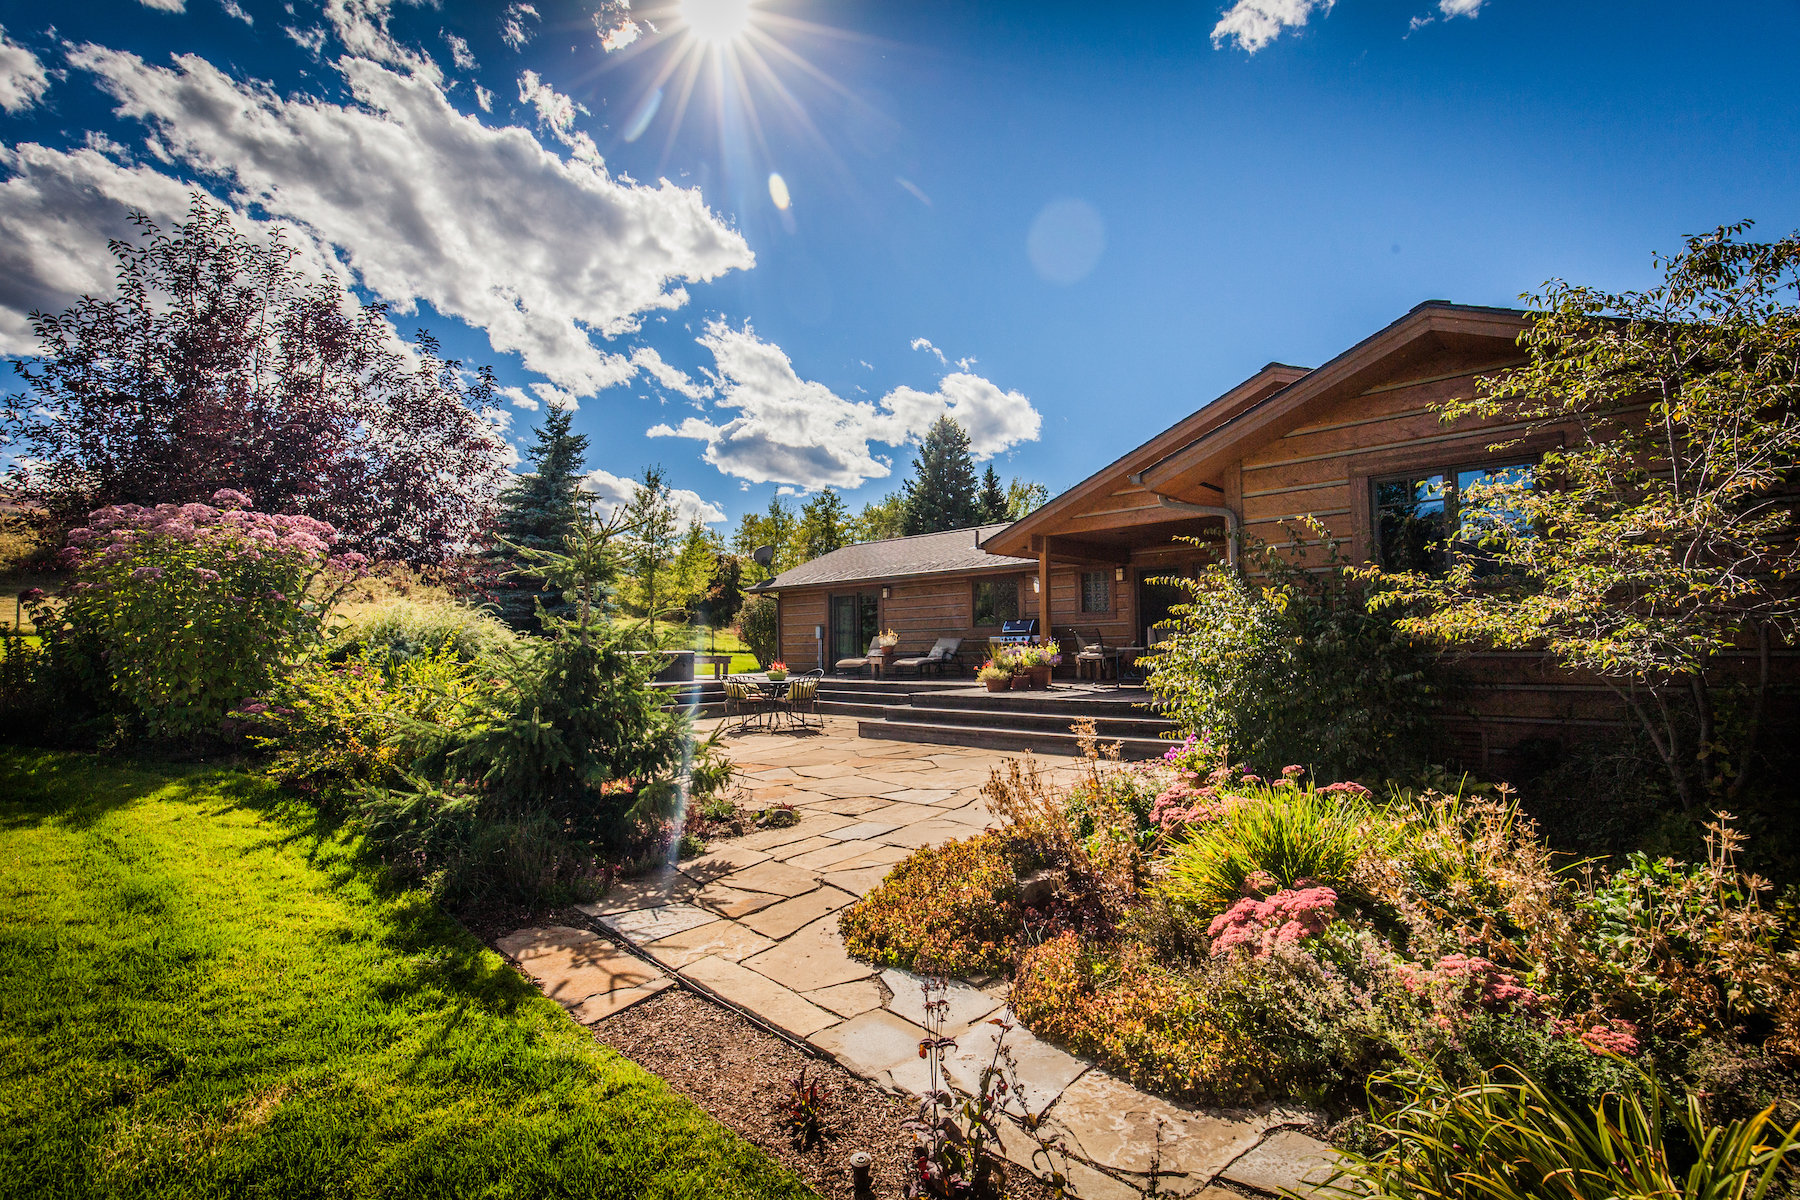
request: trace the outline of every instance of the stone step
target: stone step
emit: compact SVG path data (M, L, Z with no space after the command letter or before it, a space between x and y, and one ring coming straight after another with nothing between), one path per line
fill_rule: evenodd
M891 718L881 720L863 719L858 722L858 736L867 739L904 741L1008 751L1030 751L1038 753L1075 756L1082 752L1075 734L1027 730L992 725L950 724L903 720ZM1161 757L1172 743L1156 737L1103 737L1102 743L1120 742L1122 756L1129 759Z
M1155 739L1175 727L1170 721L1147 714L1127 715L1104 715L1092 709L1078 712L999 711L982 709L944 707L934 703L929 706L915 702L912 706L891 708L885 714L886 719L905 722L1000 728L1034 732L1073 733L1072 727L1076 720L1084 718L1093 719L1097 733L1103 738L1134 737Z

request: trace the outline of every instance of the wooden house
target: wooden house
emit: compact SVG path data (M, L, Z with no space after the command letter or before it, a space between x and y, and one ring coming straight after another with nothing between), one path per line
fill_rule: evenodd
M931 536L979 544L959 558L955 572L933 577L883 576L876 565L912 538L854 548L867 558L854 586L876 606L870 620L895 627L907 649L942 633L983 633L973 608L981 579L1005 580L1024 610L1059 635L1074 627L1100 634L1109 645L1147 646L1179 593L1153 580L1191 572L1210 557L1227 554L1238 532L1272 543L1285 542L1294 519L1309 515L1323 522L1353 560L1412 564L1422 552L1421 529L1454 528L1457 489L1485 473L1527 470L1562 435L1540 431L1519 442L1520 428L1470 419L1446 425L1437 409L1445 400L1471 394L1477 377L1521 364L1522 311L1428 301L1316 369L1273 363L1010 526ZM1459 655L1459 673L1466 683L1451 730L1465 765L1504 771L1507 757L1532 738L1605 735L1626 723L1612 692L1600 681L1571 677L1532 652ZM806 573L848 552L839 551L773 580L784 606L783 647L790 660L811 661L813 627L827 624L827 606L843 604L833 584L808 583ZM1211 548L1198 548L1181 538L1202 538ZM983 571L978 554L993 556Z

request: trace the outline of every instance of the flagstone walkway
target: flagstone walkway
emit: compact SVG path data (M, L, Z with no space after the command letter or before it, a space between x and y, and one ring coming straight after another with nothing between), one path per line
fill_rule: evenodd
M926 1087L920 981L903 971L877 969L845 954L836 916L916 848L978 833L992 821L979 793L991 770L1011 756L985 750L858 739L854 720L828 717L822 734L749 734L730 739L729 749L756 806L785 802L798 809L799 823L724 841L695 859L621 884L582 911L656 963L654 967L592 931L562 927L522 930L501 940L499 947L579 1020L590 1024L669 985L671 973L829 1055L851 1071L896 1091L918 1093ZM1223 1198L1238 1194L1215 1185L1222 1180L1257 1191L1301 1190L1330 1173L1329 1147L1291 1128L1310 1121L1309 1113L1274 1107L1237 1111L1201 1110L1154 1097L1016 1027L1005 1038L1018 1067L1022 1096L1047 1138L1064 1140L1074 1158L1068 1172L1083 1200L1135 1200L1155 1185L1156 1196ZM1005 984L952 985L946 1033L959 1041L945 1065L952 1083L972 1090L999 1031L986 1020L1005 1013ZM1019 1128L1003 1122L1003 1144L1012 1160L1031 1168L1033 1144ZM1069 760L1047 759L1046 773L1066 781L1078 768Z

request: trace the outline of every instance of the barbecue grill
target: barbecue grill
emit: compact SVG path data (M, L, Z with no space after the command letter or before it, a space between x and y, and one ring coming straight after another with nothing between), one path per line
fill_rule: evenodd
M1020 645L1033 644L1038 640L1039 622L1037 618L1018 618L1004 621L1000 633L989 638L990 645Z

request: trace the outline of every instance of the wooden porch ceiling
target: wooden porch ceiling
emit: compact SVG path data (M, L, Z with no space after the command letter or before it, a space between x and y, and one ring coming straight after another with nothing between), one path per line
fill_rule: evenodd
M1168 520L1156 520L1083 531L1073 534L1040 535L1032 539L1034 554L1047 548L1052 562L1059 565L1114 566L1129 565L1134 551L1174 545L1177 536L1200 537L1220 532L1224 523L1221 518L1189 516Z

